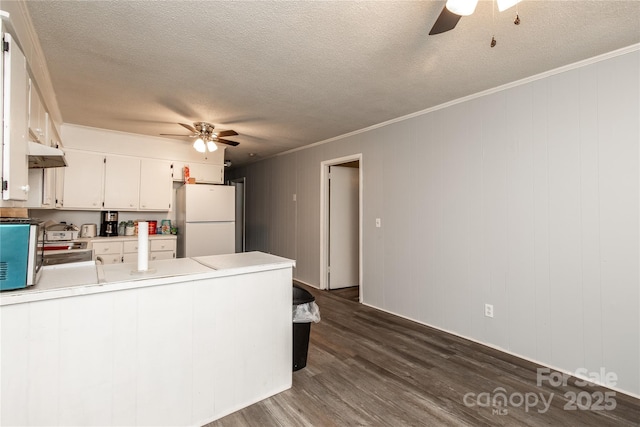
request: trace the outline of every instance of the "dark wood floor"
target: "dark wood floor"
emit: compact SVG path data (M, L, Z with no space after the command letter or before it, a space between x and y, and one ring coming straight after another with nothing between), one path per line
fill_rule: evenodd
M538 365L440 331L361 305L345 294L310 289L320 308L322 321L311 326L311 339L307 367L293 373L293 388L207 425L208 426L438 426L442 425L491 426L638 426L640 421L640 401L620 393L605 395L609 390L593 386L576 387L572 378L566 386L551 387L546 381L540 388L536 383L536 369ZM509 399L506 406L491 406L485 403L502 393ZM582 409L566 397L577 396ZM531 402L527 409L524 398ZM605 410L615 404L615 410Z

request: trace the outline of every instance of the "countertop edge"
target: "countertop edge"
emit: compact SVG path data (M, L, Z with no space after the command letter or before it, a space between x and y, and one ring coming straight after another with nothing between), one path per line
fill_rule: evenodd
M0 306L8 306L18 304L72 297L127 290L166 285L188 280L193 281L247 274L295 267L296 261L278 257L278 259L272 262L255 265L215 269L205 272L159 277L147 277L141 276L133 280L79 285L50 289L41 290L28 288L22 292L13 294L9 293L0 293ZM151 262L148 267L154 267Z

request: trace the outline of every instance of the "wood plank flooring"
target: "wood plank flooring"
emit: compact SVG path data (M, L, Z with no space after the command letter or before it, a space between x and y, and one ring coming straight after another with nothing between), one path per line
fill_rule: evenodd
M341 292L336 293L307 288L315 296L323 320L311 326L311 337L307 367L293 373L293 388L207 425L207 427L272 426L526 426L640 426L640 400L618 393L601 400L610 390L594 386L577 387L572 377L565 386L552 387L547 381L537 387L536 377L538 365L478 344L359 304ZM508 399L506 405L491 407L490 402L502 393ZM569 398L574 395L579 399L573 406ZM615 404L615 409L604 410Z

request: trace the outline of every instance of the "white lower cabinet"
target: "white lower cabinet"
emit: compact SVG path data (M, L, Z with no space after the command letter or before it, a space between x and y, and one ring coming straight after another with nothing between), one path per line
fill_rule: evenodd
M177 243L175 238L173 239L156 239L150 241L150 260L172 259L176 257L176 253Z
M138 239L134 240L128 241L123 242L123 252L122 263L137 263L138 259Z
M104 264L129 263L138 263L138 237L112 237L110 238L103 238L90 241L90 245L93 250L93 259ZM177 240L175 236L157 235L150 236L149 253L149 260L159 260L176 258L176 254Z
M93 255L94 259L104 264L114 264L124 262L122 261L123 245L123 241L111 241L107 242L103 241L97 242L91 242L91 246L93 250Z

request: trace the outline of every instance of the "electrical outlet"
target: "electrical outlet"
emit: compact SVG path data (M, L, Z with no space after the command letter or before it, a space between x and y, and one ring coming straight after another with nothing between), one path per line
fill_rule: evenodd
M485 316L488 317L493 318L494 316L494 312L493 305L491 304L485 304Z
M377 228L380 228L381 226L381 220L380 218L376 218L375 223Z
M297 194L295 193L293 193L292 200L294 202L298 201L297 200Z

